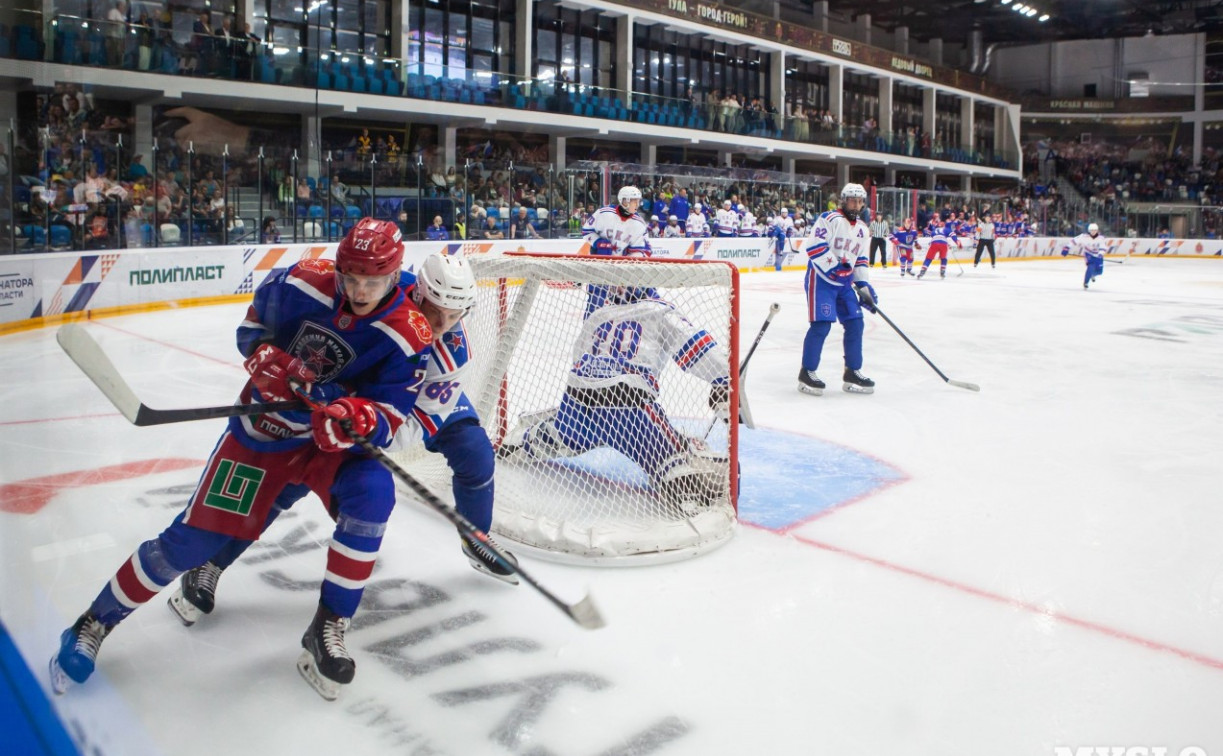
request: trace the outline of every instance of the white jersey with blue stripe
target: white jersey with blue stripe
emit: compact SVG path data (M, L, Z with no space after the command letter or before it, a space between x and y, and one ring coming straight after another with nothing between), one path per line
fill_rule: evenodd
M655 399L659 391L659 376L670 361L682 370L708 382L728 380L728 353L709 333L693 324L670 303L656 298L649 298L630 303L606 305L592 312L584 323L573 353L573 365L567 384L574 389L598 390L620 387L642 390Z
M470 359L470 342L464 325L461 321L432 343L430 361L420 393L411 417L428 438L434 436L454 411L460 408L465 400L462 379Z
M649 249L648 239L648 225L640 215L635 213L627 217L623 215L617 206L611 205L601 208L593 214L583 226L582 230L586 241L592 244L600 238L611 242L617 256L634 254L636 250Z
M1073 238L1065 245L1064 249L1072 251L1076 254L1082 254L1088 257L1102 258L1107 251L1108 245L1104 237L1100 235L1093 237L1087 233L1083 233Z
M853 281L866 281L869 262L867 256L871 236L868 226L859 219L850 222L839 210L831 210L820 215L814 222L806 243L806 251L809 265L820 279L835 285L847 285Z

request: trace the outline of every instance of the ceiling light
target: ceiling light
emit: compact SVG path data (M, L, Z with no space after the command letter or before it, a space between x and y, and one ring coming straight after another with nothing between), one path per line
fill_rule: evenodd
M1010 4L1011 0L1001 0L1001 4L1005 6Z
M1042 14L1038 20L1038 21L1043 23L1049 20L1050 16L1049 14Z
M1033 8L1029 8L1025 13L1026 16L1030 17L1036 15L1037 11L1037 10Z

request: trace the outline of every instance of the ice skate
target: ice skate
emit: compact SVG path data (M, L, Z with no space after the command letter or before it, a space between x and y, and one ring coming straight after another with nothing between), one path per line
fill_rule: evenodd
M940 278L945 278L946 276L946 271L947 270L944 269L940 270Z
M817 396L822 395L826 385L823 381L819 379L815 372L800 368L800 372L798 378L798 391Z
M850 393L856 393L869 394L873 393L875 385L874 381L864 376L860 370L854 370L847 367L844 372L843 377L843 390Z
M215 591L222 569L210 561L199 567L189 570L181 576L179 587L168 599L168 606L186 627L190 627L204 615L211 613L215 605Z
M84 683L94 671L96 659L101 644L112 628L104 624L87 611L75 622L73 626L62 633L59 652L50 659L49 668L53 692L63 694L72 683Z
M917 275L918 279L922 278L926 273L928 269L927 268L923 268Z
M337 700L341 686L351 682L355 675L355 663L346 649L344 635L350 624L350 619L336 615L320 603L312 622L302 638L303 651L297 662L297 669L304 679L326 700Z
M516 573L508 569L498 562L491 552L482 543L466 534L461 534L462 553L467 557L473 568L482 573L494 578L516 586L520 582ZM518 564L517 559L510 553L503 549L499 549L514 566Z

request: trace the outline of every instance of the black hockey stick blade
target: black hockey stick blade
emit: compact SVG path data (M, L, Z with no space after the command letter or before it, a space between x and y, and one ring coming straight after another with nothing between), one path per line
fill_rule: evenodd
M296 401L214 407L159 410L144 405L130 388L101 348L86 329L77 324L66 324L58 330L56 338L61 347L91 381L100 389L127 420L137 426L145 426L282 411L306 409L302 402Z
M353 432L351 421L344 418L340 423L345 432L358 445L408 487L419 501L443 516L465 535L480 542L482 546L490 552L499 565L517 575L580 626L586 629L598 629L606 624L589 593L574 604L566 603L542 585L530 574L507 557L485 532L477 528L466 518L439 498L426 486L415 478L379 448L362 435ZM315 401L299 389L298 395L309 407L317 409L324 405Z
M927 364L948 384L976 392L981 391L978 384L967 382L954 380L945 375L908 337L876 304L875 309L875 313L882 317L885 321Z

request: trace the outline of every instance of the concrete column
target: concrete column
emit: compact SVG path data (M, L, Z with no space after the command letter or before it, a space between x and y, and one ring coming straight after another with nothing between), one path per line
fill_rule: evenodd
M928 58L937 65L942 65L943 61L943 40L940 38L932 38L928 44Z
M930 169L927 173L926 189L932 192L935 188L937 183L937 175L933 169Z
M893 107L893 81L890 77L879 76L879 128L881 133L885 138L890 139L895 130Z
M972 192L972 176L968 174L964 174L962 177L961 186L961 190L966 193Z
M733 155L733 151L727 150L718 150L718 165L725 167L730 167Z
M813 3L813 27L824 32L828 31L829 4L828 0L815 0ZM53 0L43 0L48 4Z
M782 172L788 174L790 183L795 182L797 159L793 157L782 157Z
M909 27L905 26L897 26L894 32L894 48L896 52L902 55L909 55Z
M564 171L566 166L566 146L567 138L563 136L550 135L549 140L549 161L554 164L558 172Z
M302 120L302 129L300 137L300 147L298 151L299 167L302 176L319 177L322 171L321 157L320 153L321 149L316 140L321 131L321 122L319 118L314 116L304 116Z
M633 49L632 45L634 16L630 14L617 18L616 33L615 88L621 92L625 107L631 107L632 97L631 97L633 77Z
M518 76L527 79L534 79L535 73L533 49L533 0L515 0L515 11L518 22L515 27L514 73Z
M407 3L391 3L390 29L400 32L391 34L390 47L390 56L402 60L405 56L407 51L405 42L409 36ZM401 74L406 84L406 73L409 71L413 73L420 73L416 69L409 68ZM247 6L254 5L250 1Z
M975 148L973 136L975 128L975 115L974 100L969 97L961 97L961 126L960 143L962 148L970 150Z
M857 16L855 20L855 24L857 32L857 36L859 40L866 44L871 44L872 22L870 13L862 13Z
M137 104L134 106L135 128L133 154L141 154L146 158L143 162L144 166L151 169L152 131L153 107L147 104Z
M884 180L883 182L885 186L896 186L896 168L890 165L884 167Z
M838 193L840 188L850 181L850 163L846 162L838 162L836 166L835 177Z
M923 94L922 131L931 134L931 140L933 143L936 119L936 90L932 88L925 88Z
M640 161L642 165L652 168L657 164L657 145L652 144L642 143L641 148L641 156Z
M1203 122L1197 119L1193 124L1192 163L1200 166L1203 142Z
M444 165L445 168L455 167L457 172L457 134L458 128L453 126L444 126L442 136L442 142Z
M843 107L843 93L844 71L843 66L836 64L829 64L829 109L838 123L842 121Z
M1005 138L1007 125L1006 109L996 106L994 108L994 135L992 144L989 146L997 153L1007 143Z
M786 70L785 55L783 51L775 51L770 54L770 73L769 96L771 103L779 113L785 113L785 74Z

